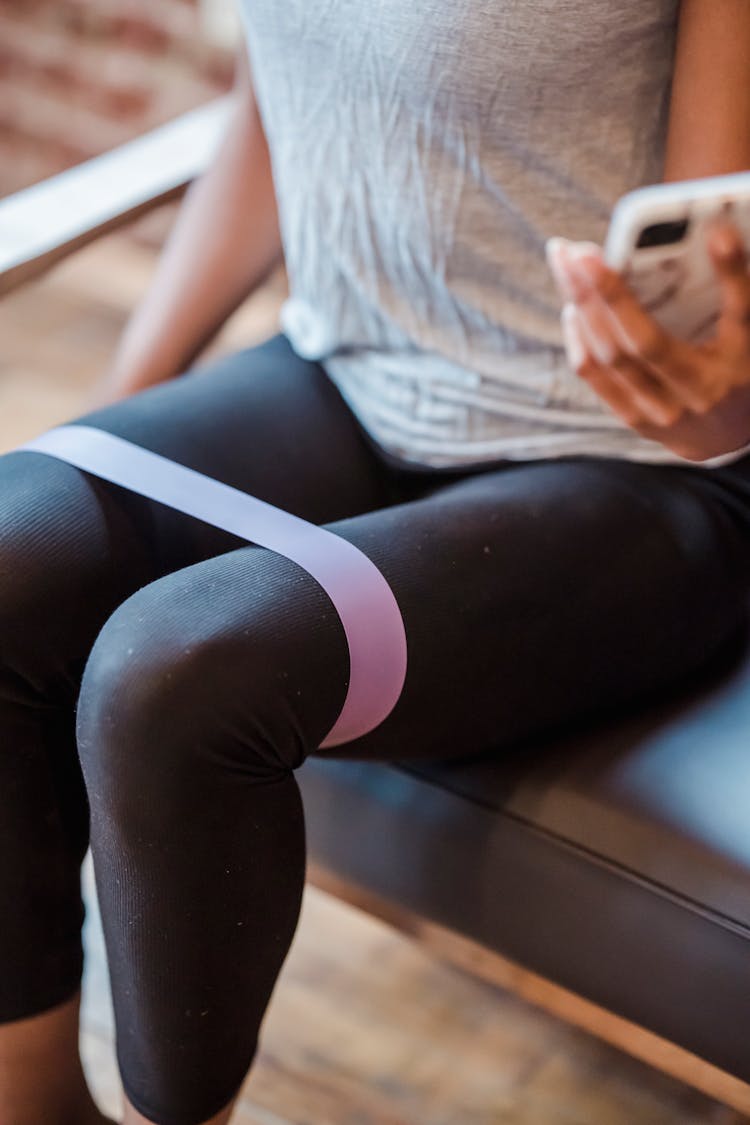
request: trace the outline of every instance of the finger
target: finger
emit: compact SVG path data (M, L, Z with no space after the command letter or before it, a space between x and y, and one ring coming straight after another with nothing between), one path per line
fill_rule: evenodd
M582 274L577 267L578 256L586 252L584 243L563 243L559 240L562 243L557 251L557 261L566 278L571 301L576 305L579 314L585 324L587 337L594 356L600 364L608 365L618 350L622 349L622 343L617 339L615 318L611 316L605 303L599 295L586 274Z
M612 410L630 426L636 428L642 421L642 414L627 389L609 375L606 368L598 362L591 350L576 306L568 302L563 308L561 320L564 340L569 364L576 374L587 382L595 392Z
M563 238L549 238L545 244L545 255L547 263L560 295L565 302L573 299L573 294L569 282L562 254Z
M705 408L707 396L701 365L693 348L664 330L642 306L619 274L606 266L601 257L585 252L570 256L570 268L578 280L579 301L587 291L596 293L607 308L613 323L613 336L617 343L619 352L635 361L638 367L649 374L669 392L670 399L697 411Z
M612 388L617 388L623 401L631 404L640 422L659 427L671 427L681 416L685 408L664 384L658 381L649 370L645 369L641 362L623 350L614 350L606 361L599 360L593 347L593 339L585 313L579 306L577 310L582 336L589 349L594 355L604 374L598 378L604 378Z
M596 296L577 308L583 333L598 363L607 370L614 381L627 389L644 418L656 425L665 426L672 425L686 408L676 397L670 388L624 348L613 328L611 316L606 306Z
M644 418L656 425L667 426L673 424L682 413L683 405L666 383L644 366L642 362L631 354L624 345L622 335L617 329L615 318L607 305L596 290L592 289L581 303L576 306L582 333L593 356L600 365L608 370L612 379L627 389Z
M745 248L739 231L731 224L723 221L713 225L708 235L708 248L716 274L722 297L722 310L717 329L717 334L720 346L742 354L750 352L750 275Z
M554 237L547 240L545 244L545 254L547 262L560 293L564 301L575 300L573 285L574 280L570 275L568 263L568 255L573 251L580 252L586 249L593 253L597 253L600 248L593 242L574 242L558 237Z

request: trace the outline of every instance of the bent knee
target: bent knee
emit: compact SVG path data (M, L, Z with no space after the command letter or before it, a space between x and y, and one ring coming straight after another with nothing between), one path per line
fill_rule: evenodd
M180 777L195 779L219 769L232 769L253 780L268 780L297 767L334 721L345 695L348 670L346 643L338 618L313 580L284 559L253 548L243 548L170 574L133 593L110 617L96 639L84 671L78 708L77 731L81 759L88 784L95 790L133 784L142 788L143 777L173 793Z

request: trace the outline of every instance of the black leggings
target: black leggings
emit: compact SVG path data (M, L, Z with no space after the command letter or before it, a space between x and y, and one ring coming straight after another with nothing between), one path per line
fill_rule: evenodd
M91 840L114 995L119 1060L127 1095L143 1114L161 1125L195 1125L219 1111L236 1093L255 1054L259 1027L297 923L305 870L304 814L294 771L311 752L370 759L450 758L502 749L579 717L614 710L658 694L700 666L743 623L750 554L750 456L727 469L651 465L588 457L438 471L407 469L374 448L321 368L296 356L284 336L85 416L87 421L331 529L366 552L388 580L403 614L410 653L405 688L392 714L372 732L330 752L317 749L341 709L347 685L348 651L341 624L326 594L304 571L284 558L34 451L0 456L0 1022L33 1015L72 997L81 982L80 862Z

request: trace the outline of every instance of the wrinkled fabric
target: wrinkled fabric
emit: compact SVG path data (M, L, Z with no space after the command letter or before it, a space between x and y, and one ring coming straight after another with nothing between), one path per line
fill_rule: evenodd
M623 192L661 177L679 0L431 0L283 0L241 0L256 93L271 152L290 287L280 323L299 355L320 361L371 436L395 458L436 466L587 453L658 462L691 463L629 429L566 365L559 320L560 304L544 258L544 243L551 235L603 241L612 205Z

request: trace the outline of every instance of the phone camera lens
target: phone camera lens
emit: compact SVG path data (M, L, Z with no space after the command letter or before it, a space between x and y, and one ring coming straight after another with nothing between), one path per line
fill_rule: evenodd
M636 244L636 248L644 248L671 245L683 241L689 225L689 219L684 219L657 223L645 227L641 232Z

